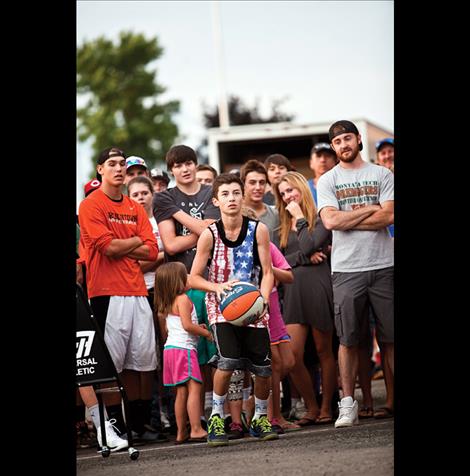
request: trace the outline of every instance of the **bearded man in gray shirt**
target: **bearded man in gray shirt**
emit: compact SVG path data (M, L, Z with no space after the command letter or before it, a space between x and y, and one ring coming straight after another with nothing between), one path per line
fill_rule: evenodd
M335 324L340 343L338 358L343 397L339 404L339 415L334 427L351 426L358 423L358 404L354 397L354 390L358 368L358 350L361 335L368 325L369 305L373 308L376 318L376 334L382 354L385 384L387 392L386 405L378 411L393 416L394 364L394 303L393 299L394 281L394 259L393 240L386 227L394 223L394 176L388 169L364 161L359 153L363 147L358 129L351 121L342 120L334 123L329 130L330 143L340 162L319 179L317 186L319 213L325 227L333 231L332 254L331 261L335 316Z

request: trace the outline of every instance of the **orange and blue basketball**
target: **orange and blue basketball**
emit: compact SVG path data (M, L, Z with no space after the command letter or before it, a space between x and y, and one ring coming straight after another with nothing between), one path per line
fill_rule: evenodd
M224 293L219 305L220 311L226 321L237 326L246 326L256 321L259 315L263 311L264 305L263 298L258 287L250 283L244 282L239 282L232 286L231 290Z

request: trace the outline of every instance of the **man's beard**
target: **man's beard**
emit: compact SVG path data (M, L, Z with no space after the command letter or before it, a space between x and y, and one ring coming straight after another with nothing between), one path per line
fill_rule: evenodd
M346 158L344 158L342 154L338 154L338 157L341 162L349 163L355 160L359 153L359 148L358 146L355 148L351 149L351 153L352 152L350 156Z

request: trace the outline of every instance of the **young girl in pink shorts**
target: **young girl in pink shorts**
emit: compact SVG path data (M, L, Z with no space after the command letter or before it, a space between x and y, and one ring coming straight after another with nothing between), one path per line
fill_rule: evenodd
M163 380L164 386L176 387L175 413L177 428L176 444L194 441L206 441L207 434L201 426L200 419L201 408L200 399L202 377L198 362L197 347L199 335L213 341L211 333L203 323L199 325L194 305L185 293L188 289L188 278L186 268L181 262L171 262L162 265L156 270L155 285L155 309L158 315L161 334L165 343L163 355ZM186 411L189 416L191 431L188 436L186 426Z

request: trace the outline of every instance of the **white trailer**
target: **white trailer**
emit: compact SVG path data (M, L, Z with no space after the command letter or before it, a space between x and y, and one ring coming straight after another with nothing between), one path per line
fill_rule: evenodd
M308 165L311 147L318 142L329 142L328 135L328 130L333 121L320 123L300 125L288 122L280 123L259 124L208 129L208 146L209 164L221 173L239 167L249 159L253 158L263 161L269 155L275 153L283 154L291 161L298 171L309 177L310 173ZM386 137L394 137L393 132L376 125L365 119L352 119L362 136L364 147L361 153L364 160L372 162L375 158L375 142Z

